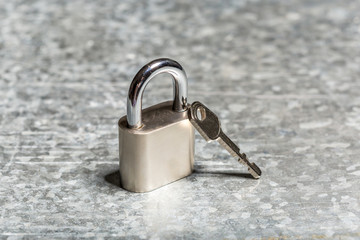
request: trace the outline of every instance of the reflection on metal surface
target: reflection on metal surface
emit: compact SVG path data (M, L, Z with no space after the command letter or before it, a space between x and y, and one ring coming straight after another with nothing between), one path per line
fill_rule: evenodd
M130 85L127 102L127 116L122 117L118 122L119 138L120 176L122 187L130 191L137 192L145 192L150 191L185 177L191 174L193 170L194 158L194 129L188 118L187 91L187 78L185 73L180 64L173 60L164 58L152 61L143 67L136 75ZM142 111L142 98L144 90L149 81L160 73L168 73L173 77L174 96L174 100L158 104Z
M140 128L142 125L142 118L141 114L142 104L142 99L143 93L149 81L159 74L164 73L169 73L173 79L174 93L173 110L179 112L187 110L187 79L186 74L181 65L175 61L170 59L162 58L153 61L149 63L139 70L139 71L135 76L130 86L128 94L127 105L127 120L129 128Z
M147 192L192 174L194 159L194 129L188 118L188 111L176 112L172 110L172 101L168 101L143 110L143 127L139 129L132 129L127 127L126 117L121 118L118 123L119 131L120 174L122 187L130 191L137 192Z

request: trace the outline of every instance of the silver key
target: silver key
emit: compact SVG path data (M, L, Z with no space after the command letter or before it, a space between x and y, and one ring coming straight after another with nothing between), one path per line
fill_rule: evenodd
M245 153L241 153L239 147L224 134L221 128L220 122L217 116L204 105L199 102L194 102L191 106L190 111L189 118L191 122L197 130L206 140L208 142L215 140L219 142L233 157L238 158L238 161L248 167L248 170L252 176L256 179L260 178L261 174L260 168L254 163L250 163Z

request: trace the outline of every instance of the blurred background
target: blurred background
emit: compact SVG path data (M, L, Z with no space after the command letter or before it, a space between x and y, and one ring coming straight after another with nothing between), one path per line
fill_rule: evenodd
M0 217L0 237L32 237L36 236L75 237L192 238L260 239L265 238L315 239L320 238L360 238L359 192L360 86L360 2L354 0L336 1L264 0L214 1L100 1L96 0L54 1L0 1ZM172 58L182 64L189 78L189 102L199 100L219 115L224 130L264 172L260 181L240 177L247 170L233 159L216 143L206 143L197 133L196 140L195 173L189 177L148 194L131 194L121 189L106 177L113 178L118 168L117 120L126 113L126 95L132 78L145 63L160 57ZM146 89L143 101L145 107L172 98L172 82L165 74L152 81Z

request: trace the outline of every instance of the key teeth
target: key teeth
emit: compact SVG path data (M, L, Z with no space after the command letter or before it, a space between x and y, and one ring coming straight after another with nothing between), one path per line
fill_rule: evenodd
M248 169L251 174L255 179L259 179L262 173L260 169L255 163L251 163L251 167L248 168Z
M248 171L249 171L253 178L258 179L259 179L262 173L260 168L254 163L253 162L251 163L249 162L246 156L244 153L241 153L243 154L239 154L243 157L245 155L245 157L244 158L238 158L238 162L248 167Z
M242 153L240 154L243 159L239 158L239 162L243 162L241 161L247 162L250 164L246 166L248 166L248 170L253 177L253 178L258 179L259 179L262 173L261 170L254 162L250 163L247 157L245 153Z

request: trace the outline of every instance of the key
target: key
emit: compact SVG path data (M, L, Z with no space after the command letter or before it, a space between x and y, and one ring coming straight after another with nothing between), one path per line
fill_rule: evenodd
M189 119L194 126L197 130L205 139L208 142L215 140L219 142L233 157L238 158L238 162L239 162L248 167L248 170L252 176L256 179L260 178L261 174L260 168L254 163L250 163L245 153L241 153L239 147L223 133L220 122L217 116L204 105L196 100L191 106L189 112Z

